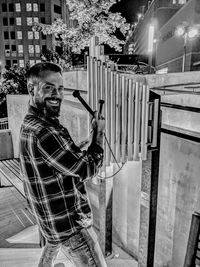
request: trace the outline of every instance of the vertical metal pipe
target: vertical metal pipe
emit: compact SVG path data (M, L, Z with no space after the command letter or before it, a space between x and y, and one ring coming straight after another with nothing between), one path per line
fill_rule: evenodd
M105 131L108 142L110 143L110 129L109 125L110 121L109 115L110 117L109 110L109 99L110 81L110 70L106 65L105 70ZM107 144L106 143L105 156L105 161L107 166L111 165L110 164L110 152Z
M94 80L93 95L93 110L97 110L98 108L98 104L97 93L98 87L97 89L98 85L98 71L97 64L97 60L98 59L94 58Z
M155 147L157 146L157 142L158 128L158 122L159 106L159 99L155 99L154 101L153 112L153 129L152 142L151 147Z
M144 144L143 151L142 160L146 160L147 159L147 155L148 141L148 129L149 125L148 127L149 115L149 86L145 86L146 99L145 100L145 117L144 126L145 124L144 131Z
M122 75L122 127L121 131L122 129L121 135L122 133L122 140L121 144L122 154L122 161L125 162L126 160L126 146L127 130L126 132L127 126L127 80L124 75L123 77Z
M111 147L114 154L115 156L116 150L116 145L115 147L116 139L116 106L116 73L113 71L111 71ZM111 161L112 163L115 162L114 158L112 157L111 156Z
M143 85L142 90L142 106L141 123L141 159L145 159L144 155L145 149L145 132L146 124L145 126L146 118L146 85Z
M91 84L90 80L91 82L90 78L91 74L90 65L90 56L87 56L87 94L88 92L87 96L88 98L87 100L90 106L91 104L91 98L90 100L91 91L90 93L91 88Z
M140 83L136 82L135 99L135 117L134 134L134 149L133 160L138 161L139 159L139 136L140 128L139 130L140 124L140 106L139 108L140 102L140 94L139 90L140 90L139 84Z
M119 74L117 72L116 77L116 158L119 163L120 161L121 156L120 149L120 141L121 121L121 78Z
M133 84L133 80L131 79L129 79L128 82L128 159L129 161L133 160L133 136L134 118L134 99L134 94L135 84Z
M93 100L94 96L93 98L94 86L94 61L93 57L90 57L90 83L91 87L90 92L90 103L92 110L94 107Z

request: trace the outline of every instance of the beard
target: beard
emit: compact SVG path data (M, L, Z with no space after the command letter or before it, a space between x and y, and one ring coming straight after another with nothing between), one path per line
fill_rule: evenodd
M47 117L52 118L56 118L60 116L61 100L57 98L47 98L43 100L45 101L39 102L41 101L36 101L36 105L39 110Z

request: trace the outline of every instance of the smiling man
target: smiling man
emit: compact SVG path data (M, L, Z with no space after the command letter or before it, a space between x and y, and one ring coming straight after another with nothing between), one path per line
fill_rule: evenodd
M92 227L92 215L87 193L85 186L85 181L95 176L102 164L103 158L103 134L105 127L105 121L96 113L92 122L93 134L90 145L87 150L81 150L73 141L67 129L60 124L58 119L63 96L63 80L61 70L57 64L47 63L39 63L31 67L27 74L27 84L30 97L28 114L25 117L21 127L20 136L20 164L27 201L35 217L40 230L46 240L46 244L43 250L38 267L52 267L60 247L63 252L73 263L76 267L92 266L105 267L107 266L99 245L96 235Z

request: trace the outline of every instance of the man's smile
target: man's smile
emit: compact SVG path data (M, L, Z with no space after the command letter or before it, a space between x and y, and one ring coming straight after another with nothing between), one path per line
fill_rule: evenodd
M52 106L60 106L61 101L62 100L53 98L51 99L46 99L46 103L51 105Z

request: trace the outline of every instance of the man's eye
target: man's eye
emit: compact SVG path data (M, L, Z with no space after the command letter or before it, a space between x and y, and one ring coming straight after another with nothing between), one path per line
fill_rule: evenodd
M47 90L51 90L51 91L55 89L55 87L51 86L46 86L45 89Z

